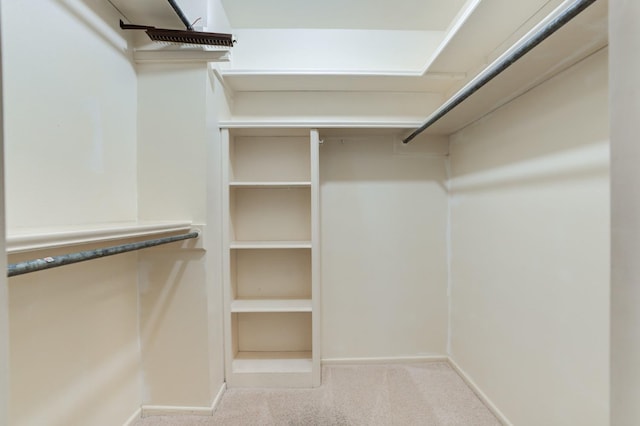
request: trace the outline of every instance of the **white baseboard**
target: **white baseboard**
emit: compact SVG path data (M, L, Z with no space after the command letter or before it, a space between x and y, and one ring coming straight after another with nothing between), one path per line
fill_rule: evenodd
M211 416L213 412L210 407L184 406L172 406L150 405L142 405L142 416L143 418L155 416L182 416L186 415L197 416Z
M449 364L454 370L472 390L485 405L504 426L514 426L508 419L497 407L469 376L451 357L447 357Z
M448 362L448 357L443 355L426 355L424 356L389 357L348 358L326 358L321 360L321 364L326 365L344 365L367 364L388 364L411 363L434 362Z
M211 409L212 413L216 410L223 397L226 390L227 389L226 382L224 382L221 386L218 392L211 405Z
M141 408L141 417L162 416L181 416L185 415L206 416L212 416L220 402L226 390L226 383L222 383L221 387L210 406L206 407L174 406L144 405Z
M123 424L123 426L131 426L137 420L142 417L142 412L141 408L139 408L135 410L135 411Z

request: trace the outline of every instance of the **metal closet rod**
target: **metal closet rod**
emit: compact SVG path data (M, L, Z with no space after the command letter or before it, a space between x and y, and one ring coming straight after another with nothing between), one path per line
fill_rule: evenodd
M172 7L183 23L185 25L186 29L191 31L193 30L193 26L192 25L184 13L176 2L175 0L168 0L169 3Z
M559 15L533 34L525 39L519 42L520 44L507 54L499 58L486 68L427 118L423 125L418 128L403 140L404 145L408 143L425 130L486 84L563 26L597 0L577 0L568 7Z
M43 270L66 265L90 260L156 246L198 237L200 232L195 231L185 234L155 239L109 247L72 253L53 257L46 257L13 264L8 265L7 277L10 277Z

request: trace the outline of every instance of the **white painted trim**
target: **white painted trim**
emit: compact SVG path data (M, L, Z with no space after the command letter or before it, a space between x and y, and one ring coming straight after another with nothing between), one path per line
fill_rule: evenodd
M123 239L143 237L166 233L187 231L192 228L190 221L173 221L168 222L126 223L106 224L73 228L26 229L17 231L9 231L7 238L7 254L9 254L83 244Z
M307 120L293 121L278 121L274 120L254 121L231 120L229 121L220 121L219 127L231 129L236 128L307 128L316 128L320 129L327 128L343 128L350 129L354 128L379 129L395 128L402 129L412 129L421 126L424 121L382 121L378 120L366 121L351 121L347 120L339 121L311 121Z
M143 418L155 416L181 416L185 415L206 416L211 416L213 412L210 407L171 406L151 405L142 405L142 416Z
M213 63L209 64L209 69L212 75L221 85L226 96L229 96L232 100L235 95L235 91L225 80L223 72Z
M434 362L448 362L450 358L445 355L426 355L424 356L387 357L377 357L355 358L325 358L320 361L324 365L352 365L363 364L367 365L372 364L392 364L411 363Z
M470 377L451 357L447 357L448 363L452 368L472 390L483 403L504 426L514 426L508 419Z
M209 407L183 406L172 406L150 405L143 405L141 408L141 417L162 416L180 416L185 415L208 416L212 416L219 404L226 390L226 383L222 383L220 389Z
M134 412L123 424L123 426L132 426L136 421L142 417L142 411L141 406L134 411Z
M281 76L298 77L324 77L329 76L348 77L352 76L357 77L410 77L408 78L422 77L435 80L460 80L466 78L467 74L463 72L424 72L424 70L414 71L386 71L368 70L348 71L331 69L321 70L316 69L312 70L278 69L265 70L251 69L232 69L228 70L219 70L220 78L231 77L277 77Z
M446 181L445 186L447 193L447 208L446 231L446 244L447 256L446 260L447 272L447 337L446 353L450 355L452 351L453 319L453 279L452 275L453 271L452 264L453 255L452 234L452 175L453 177L451 155L447 155L445 162ZM451 145L449 137L448 153L451 154Z
M223 298L223 327L224 369L226 382L233 383L233 360L234 356L233 341L233 329L231 309L231 304L233 297L231 286L231 275L232 271L231 262L231 233L230 186L229 186L232 155L231 149L232 145L232 136L227 128L221 128L220 132L221 136L221 157L222 189L221 193L222 199L222 213L221 217L222 227L221 235L222 239L222 276Z
M319 169L320 155L319 151L320 141L319 133L317 129L310 129L310 158L311 192L311 240L312 244L311 259L312 306L312 387L319 387L321 384L321 347L322 343L321 334L321 272L320 263L321 250L320 243L321 239L320 228L320 174Z
M133 54L133 58L136 63L198 63L221 62L229 62L228 52L230 48L206 49L201 50L188 47L190 48L161 50L162 49L135 50Z

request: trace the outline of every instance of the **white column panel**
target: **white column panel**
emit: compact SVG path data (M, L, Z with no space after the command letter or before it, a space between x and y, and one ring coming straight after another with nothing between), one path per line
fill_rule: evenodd
M198 244L205 250L194 250L173 246L160 250L150 250L140 254L139 275L142 362L144 380L143 405L209 407L222 384L221 288L220 215L220 150L216 116L220 99L219 86L211 80L205 63L158 64L138 65L139 90L138 105L138 174L140 219L149 220L190 220L196 225L205 225Z
M8 301L7 280L4 274L0 274L0 425L8 424L9 377L8 345L9 341L8 328ZM2 36L0 33L0 251L5 253L6 245L4 195L4 177L5 173L4 160L3 100L2 67L3 58L2 51ZM6 256L0 256L0 271L6 270Z
M138 65L138 177L139 193L138 204L140 220L191 220L196 223L201 223L205 220L206 200L205 196L206 186L206 93L208 78L205 64L201 63L168 65L160 64Z
M630 426L640 424L640 349L640 233L640 169L638 165L640 150L638 139L640 132L640 58L637 53L640 49L640 3L636 1L610 0L610 95L611 139L612 235L611 376L611 424L617 426Z
M222 206L222 144L218 120L226 103L223 88L210 72L206 93L206 134L205 138L206 154L206 208L206 225L203 246L206 251L206 278L207 294L209 357L209 378L212 388L212 392L216 392L225 383L224 370L224 337L223 322L224 314L222 272Z

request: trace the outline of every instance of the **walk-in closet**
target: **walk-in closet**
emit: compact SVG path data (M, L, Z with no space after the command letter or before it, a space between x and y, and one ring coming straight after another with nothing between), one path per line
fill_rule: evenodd
M310 2L287 0L0 0L0 141L3 268L7 270L0 282L0 426L298 425L634 426L640 424L640 275L639 168L640 2L617 0L357 0Z

